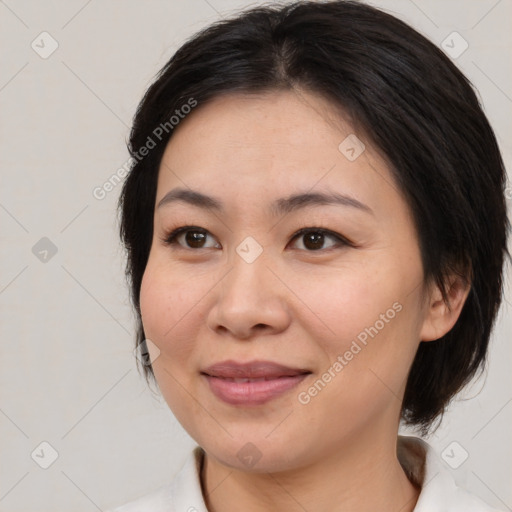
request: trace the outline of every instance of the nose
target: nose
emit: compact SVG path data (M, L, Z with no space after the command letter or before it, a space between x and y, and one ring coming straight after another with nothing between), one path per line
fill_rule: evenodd
M260 257L255 262L249 263L240 258L235 262L230 270L213 290L214 296L214 304L208 313L207 323L210 328L218 334L224 335L228 334L238 339L249 339L257 335L270 334L276 334L285 330L290 323L290 312L287 306L286 295L286 288L268 267L266 261Z

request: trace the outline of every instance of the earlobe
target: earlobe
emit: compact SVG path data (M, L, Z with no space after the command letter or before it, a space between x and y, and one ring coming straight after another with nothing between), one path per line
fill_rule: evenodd
M442 337L450 331L456 323L459 317L472 285L460 275L452 275L449 280L449 285L447 295L447 302L443 299L441 291L439 287L435 285L431 294L429 305L424 317L423 324L420 336L420 341L433 341Z

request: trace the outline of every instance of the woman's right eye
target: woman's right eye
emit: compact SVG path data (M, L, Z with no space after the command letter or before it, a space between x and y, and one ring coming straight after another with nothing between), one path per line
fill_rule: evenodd
M216 247L215 245L206 245L205 242L209 236L213 239L209 232L201 228L193 226L184 226L173 230L162 238L162 242L166 245L178 245L185 249L195 249L212 248ZM220 244L217 244L217 249L220 248Z

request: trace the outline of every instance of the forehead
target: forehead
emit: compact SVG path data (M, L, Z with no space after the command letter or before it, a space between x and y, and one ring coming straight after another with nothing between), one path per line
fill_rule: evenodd
M158 181L157 202L172 188L178 186L208 191L217 196L224 196L226 191L233 193L249 191L269 198L298 190L323 188L350 194L363 202L378 205L388 194L398 194L391 175L383 159L361 133L359 139L347 118L322 97L304 92L280 91L254 95L228 95L219 97L194 109L175 129L162 158ZM356 149L347 156L346 149ZM357 146L358 138L362 144Z
M200 143L217 147L219 151L235 148L250 151L250 149L268 152L286 148L295 148L298 155L302 154L301 148L310 149L318 145L321 138L324 148L329 146L336 153L339 141L354 131L345 116L340 115L340 109L319 96L310 93L291 90L252 94L230 94L214 98L205 104L197 106L175 129L169 145L189 148L190 144L198 144L196 150L201 150ZM216 152L211 155L215 159Z

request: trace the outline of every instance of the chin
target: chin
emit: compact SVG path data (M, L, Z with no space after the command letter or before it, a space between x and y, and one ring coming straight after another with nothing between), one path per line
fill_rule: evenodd
M267 434L251 436L247 435L232 439L227 442L221 440L203 443L199 443L209 456L214 458L223 465L237 470L256 473L277 472L289 470L299 466L303 457L296 450L297 443L284 442L280 440L273 440L266 438Z

